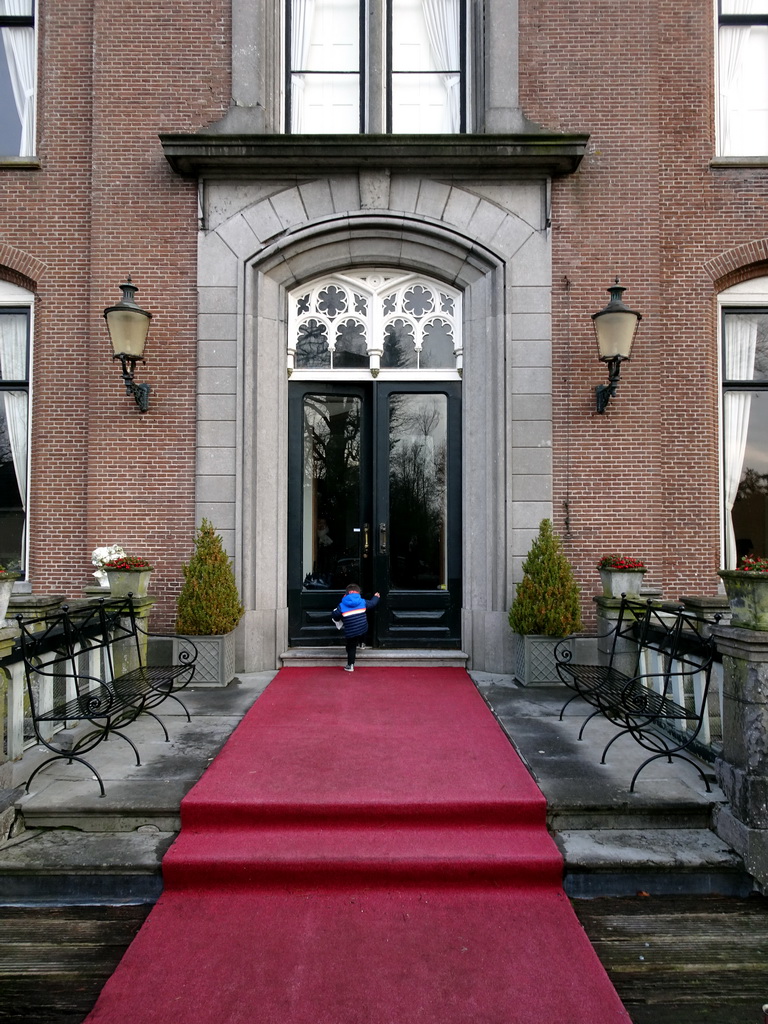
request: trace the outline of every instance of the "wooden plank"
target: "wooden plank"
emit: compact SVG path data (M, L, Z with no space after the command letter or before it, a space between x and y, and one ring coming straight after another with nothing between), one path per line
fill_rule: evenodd
M768 1001L768 899L756 896L744 899L713 897L655 897L609 898L572 901L577 914L635 1024L763 1024L761 1005ZM101 989L148 914L149 906L103 907L0 907L0 1024L79 1024L92 1008Z
M148 905L135 906L29 907L0 907L0 1024L80 1024L93 1007L102 987L112 973L151 909Z
M762 1005L768 1001L768 900L756 895L747 899L716 897L656 897L606 898L573 901L573 907L635 1024L679 1024L689 1021L699 1024L763 1024Z

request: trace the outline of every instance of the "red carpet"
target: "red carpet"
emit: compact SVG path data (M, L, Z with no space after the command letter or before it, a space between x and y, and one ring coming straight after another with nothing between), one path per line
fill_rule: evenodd
M165 891L101 995L87 1024L440 1024L626 1024L630 1021L560 887L562 860L545 828L545 801L464 670L360 668L352 675L335 668L282 669L182 805L182 831L163 862Z

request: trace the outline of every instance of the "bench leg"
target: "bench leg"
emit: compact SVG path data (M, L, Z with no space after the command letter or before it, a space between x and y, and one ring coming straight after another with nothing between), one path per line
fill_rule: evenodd
M693 766L698 772L705 786L707 794L711 792L711 787L707 778L701 767L689 757L679 753L670 754L669 752L655 754L643 762L634 773L630 786L630 792L634 792L635 783L639 775L644 768L654 761L665 756L671 762L673 756Z
M100 796L105 797L105 790L102 779L94 767L87 761L83 758L71 753L69 754L62 754L54 756L41 763L32 773L28 778L25 789L29 794L30 785L37 774L50 764L58 760L65 760L70 764L75 760L87 768L94 776L100 788Z
M578 740L582 741L584 731L587 724L593 719L602 713L599 709L592 712L583 722L578 734Z
M562 722L564 713L569 705L575 700L580 697L580 694L577 692L564 704L560 712L559 719Z
M179 697L172 693L168 693L166 698L176 701L180 706L186 715L187 721L191 723L191 717L189 712L186 706Z
M155 720L160 726L164 734L165 742L169 742L170 740L168 732L164 724L157 714L146 708L145 708L142 713L147 715Z
M108 725L104 732L103 738L106 743L110 736L115 736L120 738L128 744L133 749L136 760L136 765L141 767L140 755L138 749L131 739L118 729Z
M622 729L611 738L604 748L601 759L601 764L605 764L607 752L614 742L626 735L631 735L634 740L646 749L658 752L658 756L667 756L671 764L671 760L667 746L661 738L658 738L658 742L650 744L651 738L656 739L655 733L644 731L642 726L633 725Z

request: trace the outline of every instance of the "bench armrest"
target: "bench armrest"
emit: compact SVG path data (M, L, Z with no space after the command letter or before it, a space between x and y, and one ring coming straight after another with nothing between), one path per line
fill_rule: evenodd
M178 662L184 665L191 665L195 663L198 657L198 649L195 643L188 636L181 637L177 634L151 632L144 629L136 622L136 632L150 639L180 641L178 648Z

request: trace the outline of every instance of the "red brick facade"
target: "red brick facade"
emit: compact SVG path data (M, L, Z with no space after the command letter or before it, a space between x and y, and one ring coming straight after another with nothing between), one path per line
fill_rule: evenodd
M169 8L145 3L126 8L108 0L95 3L41 4L38 32L38 170L0 166L0 276L35 292L29 574L35 591L79 595L90 580L90 553L96 545L116 542L151 559L157 569L155 593L168 604L179 585L181 561L190 555L194 530L194 478L196 315L196 188L170 172L157 137L164 129L194 130L219 116L228 103L229 18L226 4L182 2ZM151 415L141 416L122 388L118 364L114 364L101 311L120 299L119 285L130 272L139 289L137 301L153 313L145 367L139 366L136 379L152 382Z
M768 166L730 169L714 166L714 5L647 2L614 8L593 1L566 8L533 0L521 4L521 103L528 117L553 129L590 131L589 151L576 175L553 183L553 353L555 485L554 515L585 588L595 590L594 561L610 549L645 559L649 569L647 583L663 586L665 596L715 592L720 555L716 291L768 271ZM603 416L595 415L592 387L607 377L597 359L590 314L601 308L614 275L627 286L626 303L643 314L631 362L625 368L618 394Z
M609 549L643 558L666 596L715 592L720 554L716 290L768 271L768 167L714 167L714 16L712 4L651 2L611 7L591 0L575 5L520 0L520 99L525 116L551 130L591 133L588 153L576 174L554 181L552 189L552 278L554 517L588 597L598 589L594 562ZM217 120L230 105L230 2L131 5L130 13L112 0L39 5L38 170L0 165L0 277L36 293L35 310L29 570L35 591L78 595L90 581L90 552L96 545L116 542L156 563L156 593L169 620L181 563L190 554L194 525L197 186L174 175L163 155L158 132L192 132ZM136 375L152 384L150 415L138 416L112 362L101 310L119 299L119 285L130 272L138 289L137 302L153 313L145 364ZM606 415L595 415L593 387L607 378L596 357L590 314L603 306L615 275L628 289L624 300L643 315L634 353Z

